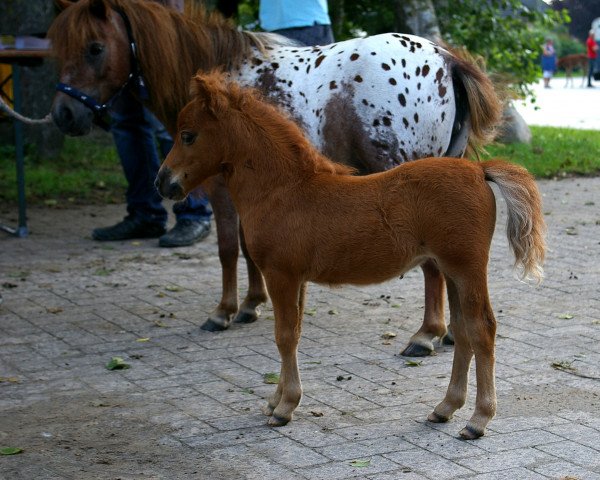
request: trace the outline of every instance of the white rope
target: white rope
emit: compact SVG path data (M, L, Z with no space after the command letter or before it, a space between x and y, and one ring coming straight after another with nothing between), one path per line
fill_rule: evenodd
M0 95L0 110L4 111L9 115L22 122L28 124L45 124L51 122L51 114L46 115L43 119L32 119L24 116L16 112L3 100Z

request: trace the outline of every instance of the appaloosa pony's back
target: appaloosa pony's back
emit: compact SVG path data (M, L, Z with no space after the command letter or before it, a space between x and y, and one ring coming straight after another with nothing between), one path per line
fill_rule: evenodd
M158 174L157 185L162 195L179 201L209 176L222 172L241 220L249 253L264 275L275 313L275 338L282 360L280 381L265 410L273 427L289 423L302 395L297 359L307 281L325 284L368 284L384 282L428 261L435 263L446 279L452 326L456 344L452 374L446 396L428 417L431 422L445 422L466 402L469 365L474 355L476 360L477 394L474 414L459 434L468 440L482 436L496 409L494 344L496 323L488 295L487 270L490 246L495 226L496 203L489 181L497 184L508 208L508 241L524 274L541 280L545 246L541 197L533 178L524 168L502 161L475 162L454 158L433 158L407 163L385 172L353 177L349 168L333 162L317 152L297 126L274 107L261 101L255 92L227 82L220 73L195 77L192 88L193 100L180 112L176 142Z
M74 4L60 0L65 8L48 31L61 68L60 81L69 88L57 94L53 107L53 118L63 132L73 135L87 134L93 122L95 108L105 109L107 102L123 88L136 88L144 79L148 94L147 104L173 134L176 129L176 115L188 100L188 81L198 69L206 71L219 66L243 84L258 87L273 101L285 107L318 147L336 161L356 168L359 173L383 171L405 161L432 155L462 155L469 142L475 145L487 139L499 117L499 103L490 81L477 67L427 40L409 35L387 34L317 47L300 47L277 35L242 32L219 16L201 13L189 18L151 2L136 0L82 0ZM261 274L248 256L249 292L239 309L237 288L238 218L220 175L205 183L215 215L223 273L223 298L203 328L226 329L236 312L238 321L252 321L257 318L259 305L267 299ZM446 335L443 302L443 278L434 264L423 265L425 276L425 321L406 349L406 354L429 354L433 349L432 339ZM82 95L96 104L91 107L79 102ZM68 96L79 91L79 99ZM242 235L242 250L246 253Z

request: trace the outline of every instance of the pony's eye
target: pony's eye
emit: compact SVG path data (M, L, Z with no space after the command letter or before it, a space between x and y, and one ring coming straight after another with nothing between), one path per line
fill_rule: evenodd
M182 143L185 145L192 145L196 139L197 135L194 133L187 131L183 131L180 135Z
M104 47L101 43L95 42L94 42L89 46L88 51L89 55L90 55L94 57L99 55L104 51Z

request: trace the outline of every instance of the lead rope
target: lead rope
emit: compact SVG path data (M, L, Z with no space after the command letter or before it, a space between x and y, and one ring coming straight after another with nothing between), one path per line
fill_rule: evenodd
M3 100L0 95L0 110L4 111L10 116L26 124L43 124L50 123L52 119L50 113L45 116L44 118L40 119L32 119L24 116L15 111Z

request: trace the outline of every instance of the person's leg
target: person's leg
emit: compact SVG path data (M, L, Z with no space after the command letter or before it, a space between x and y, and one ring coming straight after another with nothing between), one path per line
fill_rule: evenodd
M593 75L595 59L591 58L589 58L588 72L588 76L587 80L588 80L587 86L590 87L592 87L592 75Z
M93 238L97 240L123 240L131 238L145 238L158 237L164 233L167 217L167 213L161 203L161 198L154 186L154 181L160 165L152 127L142 105L126 90L116 101L111 111L113 122L111 130L128 185L126 195L128 216L121 222L111 227L95 229L92 234Z
M272 33L276 33L297 41L307 46L318 45L326 45L334 42L334 39L332 29L330 25L320 25L316 24L308 27L294 28L276 30Z

